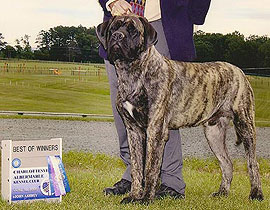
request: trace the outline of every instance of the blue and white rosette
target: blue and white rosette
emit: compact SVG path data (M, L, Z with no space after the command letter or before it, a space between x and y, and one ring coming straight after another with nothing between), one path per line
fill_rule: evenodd
M69 184L64 167L63 163L60 156L48 156L48 169L50 182L51 188L51 193L56 195L57 196L64 195L68 192L70 192L70 188Z

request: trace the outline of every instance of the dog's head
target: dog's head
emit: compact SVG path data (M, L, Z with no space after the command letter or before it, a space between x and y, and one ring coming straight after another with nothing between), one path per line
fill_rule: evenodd
M155 44L157 40L157 34L153 27L151 26L145 18L132 15L126 15L124 16L116 16L112 18L108 21L101 24L97 26L96 31L97 36L103 46L107 52L109 61L113 63L117 60L130 62L138 58L142 52L143 52L150 46Z

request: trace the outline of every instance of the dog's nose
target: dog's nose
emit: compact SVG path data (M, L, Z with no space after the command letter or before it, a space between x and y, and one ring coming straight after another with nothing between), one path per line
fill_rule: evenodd
M124 37L125 35L121 32L117 31L112 34L112 38L116 41L121 41Z

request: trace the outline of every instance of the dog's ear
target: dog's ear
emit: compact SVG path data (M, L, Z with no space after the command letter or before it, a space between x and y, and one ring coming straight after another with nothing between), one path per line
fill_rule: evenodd
M98 25L96 29L96 33L97 37L104 48L106 51L107 47L107 35L108 29L114 18L113 16L113 18Z
M146 48L150 47L151 45L155 45L157 41L157 33L155 29L153 27L147 20L147 19L143 17L139 17L139 18L142 23L144 27L144 36Z

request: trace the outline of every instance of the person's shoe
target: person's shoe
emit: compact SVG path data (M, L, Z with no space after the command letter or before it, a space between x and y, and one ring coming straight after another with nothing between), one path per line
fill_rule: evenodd
M157 191L155 195L155 196L157 199L161 199L166 197L169 196L175 199L184 199L185 197L185 195L180 193L176 191L172 188L164 185L162 183L160 187Z
M109 187L104 189L103 191L105 195L122 195L130 191L131 189L131 182L125 179L121 179L121 180L114 184L113 187Z

